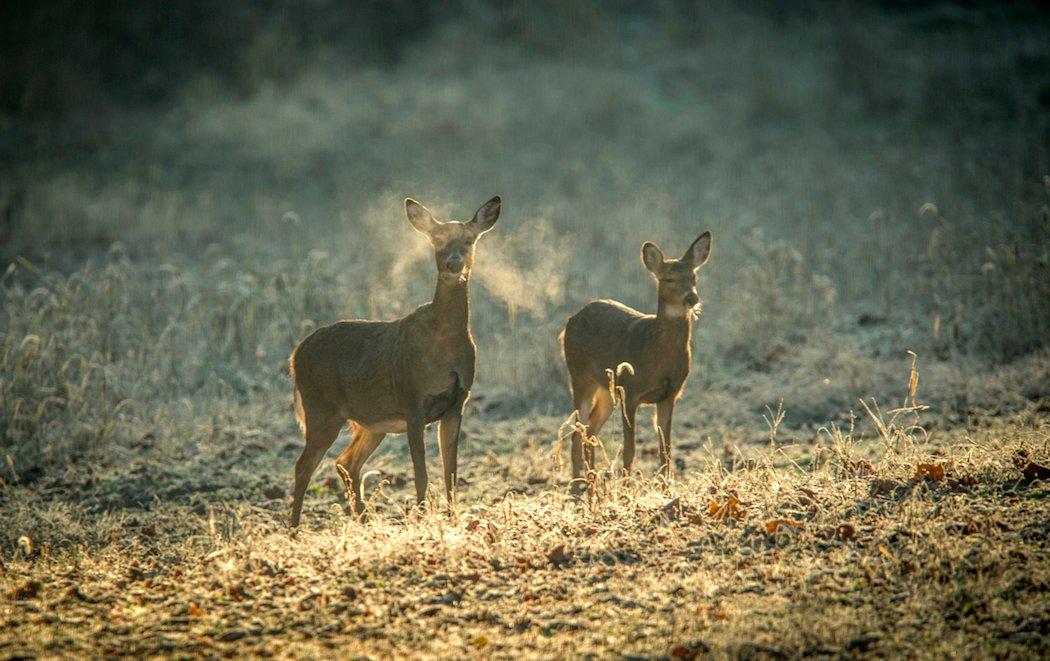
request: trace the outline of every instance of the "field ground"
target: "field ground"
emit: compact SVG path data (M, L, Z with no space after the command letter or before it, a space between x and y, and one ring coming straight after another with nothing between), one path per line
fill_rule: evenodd
M434 500L426 513L409 509L412 490L403 438L389 440L372 463L370 520L362 524L346 516L330 459L321 468L308 498L304 530L293 536L286 527L290 468L301 446L288 420L263 410L239 410L237 418L269 422L260 427L225 420L197 444L155 444L150 437L103 462L72 465L64 475L4 490L4 539L12 549L0 570L3 599L0 651L5 657L83 655L467 656L714 656L752 658L883 656L1044 656L1050 653L1050 402L1044 398L1012 411L973 412L953 427L930 413L871 411L850 428L776 430L773 444L759 431L745 437L726 429L715 442L685 402L678 438L679 479L601 480L593 497L577 501L567 495L567 467L560 467L555 417L499 420L472 417L466 427L458 508L450 515ZM642 443L642 471L652 474L654 442ZM602 438L610 454L619 447L618 429ZM437 466L431 441L431 475Z

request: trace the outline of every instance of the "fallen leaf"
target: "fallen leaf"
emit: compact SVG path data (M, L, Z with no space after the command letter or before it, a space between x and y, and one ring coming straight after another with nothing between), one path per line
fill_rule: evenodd
M571 550L567 551L564 544L558 544L547 551L547 560L556 567L562 566L568 564L572 559L572 554Z
M894 480L890 479L880 478L872 481L871 484L871 493L874 495L880 495L889 496L893 494L896 489L900 484Z
M964 490L976 486L978 482L976 478L970 475L963 475L957 478L951 478L948 483L951 488L957 490Z
M715 606L702 604L697 607L697 613L710 619L722 621L728 618L726 611Z
M939 482L943 480L945 476L945 471L942 465L935 463L920 463L917 467L913 480L917 481L928 480L934 482Z
M1050 480L1050 468L1034 462L1030 461L1026 464L1022 470L1025 484L1038 480Z
M765 523L765 529L766 533L771 535L782 529L793 529L802 525L803 523L792 518L788 518L786 519L774 519L770 520Z
M708 505L708 515L717 520L733 520L742 518L747 515L747 511L737 499L733 497L729 497L721 504L714 500L711 500Z
M710 651L709 646L702 641L697 640L686 644L680 644L672 646L668 651L668 655L673 658L679 659L692 660L698 658L701 654L705 654Z
M242 583L236 583L231 585L227 589L227 593L230 598L238 600L244 600L250 598L250 595Z
M39 593L42 586L40 582L35 580L30 580L20 586L13 589L7 593L7 598L15 600L26 600L35 598Z
M187 612L190 617L196 618L200 618L205 615L204 611L198 607L194 604L190 604Z
M847 541L853 538L856 533L854 526L848 523L844 523L839 525L835 530L835 534L841 541Z

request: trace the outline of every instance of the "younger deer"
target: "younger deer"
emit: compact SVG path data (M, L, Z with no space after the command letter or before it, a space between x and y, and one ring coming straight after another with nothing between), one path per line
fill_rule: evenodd
M568 320L561 338L575 406L580 423L585 424L587 439L578 430L572 436L572 464L574 489L578 491L586 486L584 470L594 469L594 446L584 441L598 433L614 409L613 390L622 387L623 469L629 474L635 457L635 417L639 404L656 404L655 422L660 441L660 458L664 475L671 474L671 429L673 408L690 370L691 348L691 320L700 301L696 287L698 269L705 264L710 254L712 235L706 231L696 239L680 260L667 260L655 244L647 241L642 248L642 262L658 281L658 309L656 315L646 315L616 301L602 300L590 302ZM622 363L629 363L634 370L622 370L610 384L610 377Z
M305 447L296 464L291 524L298 527L305 490L321 459L337 437L344 422L348 422L352 436L348 446L337 459L341 477L348 474L356 514L364 510L360 468L388 433L406 433L414 470L417 503L424 502L428 484L424 447L424 428L437 420L446 496L452 502L462 412L474 379L476 349L470 330L468 286L477 238L492 228L500 215L501 201L498 195L484 204L469 221L436 221L430 211L412 199L405 200L406 216L415 229L428 237L435 251L438 275L434 298L405 317L392 321L345 320L318 329L300 342L290 356L296 415L305 436Z

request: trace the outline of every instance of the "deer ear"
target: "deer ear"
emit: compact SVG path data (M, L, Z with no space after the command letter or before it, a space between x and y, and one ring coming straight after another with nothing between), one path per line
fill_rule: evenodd
M696 239L683 256L682 261L692 262L691 263L694 270L699 268L705 264L709 258L712 244L712 235L710 231L706 231Z
M421 204L411 198L406 198L405 203L406 214L409 221L417 231L428 235L437 223L429 210Z
M501 200L500 196L495 196L480 207L468 224L472 226L478 231L479 235L491 229L499 217L501 210Z
M664 255L658 246L650 241L643 244L641 256L644 266L651 272L656 273L659 268L662 264L664 260Z

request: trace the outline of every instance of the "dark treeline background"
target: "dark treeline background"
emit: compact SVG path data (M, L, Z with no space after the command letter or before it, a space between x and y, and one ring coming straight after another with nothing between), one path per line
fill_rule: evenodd
M160 102L178 92L181 84L197 75L213 75L242 94L250 94L263 80L288 80L305 67L327 60L350 66L397 66L404 49L443 23L468 17L490 36L517 42L535 56L565 55L571 41L595 38L610 20L670 20L676 22L684 39L703 35L703 4L684 0L647 1L468 0L234 0L218 3L201 0L97 0L89 3L48 0L14 0L0 5L0 111L25 119L52 118L78 108L95 113L110 104L146 104ZM956 29L976 30L1006 22L1046 24L1049 15L1037 2L956 2L884 0L870 4L894 13L915 15L931 33ZM749 4L787 25L792 20L850 6L846 3L758 1ZM1018 62L1034 76L1050 68L1047 61ZM1037 102L1050 106L1050 88L1042 89ZM989 25L981 24L981 15L987 15Z

